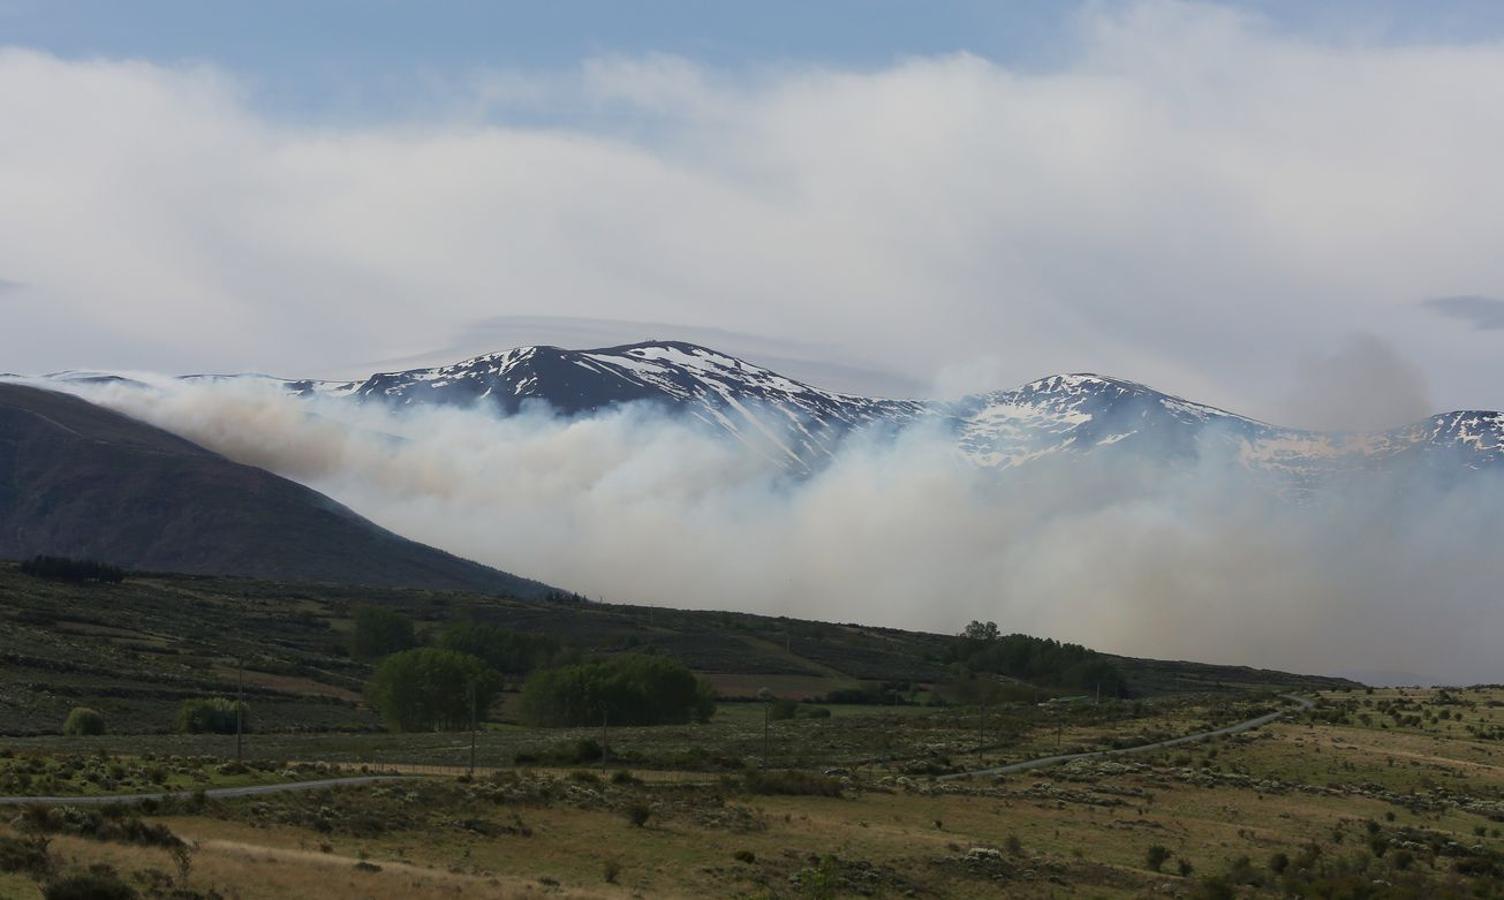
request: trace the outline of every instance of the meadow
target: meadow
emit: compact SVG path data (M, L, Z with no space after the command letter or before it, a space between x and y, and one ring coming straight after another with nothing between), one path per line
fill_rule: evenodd
M1180 697L1149 704L1107 703L1073 707L1066 728L1049 708L1019 705L1001 716L1014 729L978 751L975 712L844 708L827 718L773 722L768 769L759 757L761 721L752 705L726 707L696 733L680 725L621 732L621 758L567 761L569 743L590 740L583 732L529 735L488 732L486 740L560 749L520 765L486 757L476 775L432 775L374 785L218 801L191 798L115 814L163 826L193 849L181 871L172 848L56 830L48 849L60 871L106 865L145 895L261 897L722 896L757 897L1186 896L1493 897L1504 889L1504 687L1448 690L1350 690L1320 694L1315 709L1251 732L1137 756L1080 762L1008 777L938 780L937 775L1049 749L1110 746L1217 723L1228 715L1222 698ZM393 769L427 759L464 765L453 751L463 736L344 736L288 735L251 742L298 756L389 755ZM7 741L7 760L121 759L129 771L152 738L123 736L70 749L60 737ZM884 729L907 735L894 758L857 759L853 749ZM4 883L11 896L40 896L30 876L13 872ZM24 817L2 829L13 842L30 839ZM296 777L291 773L267 764L260 777ZM1255 711L1273 701L1251 697L1242 711ZM688 746L706 750L671 767Z

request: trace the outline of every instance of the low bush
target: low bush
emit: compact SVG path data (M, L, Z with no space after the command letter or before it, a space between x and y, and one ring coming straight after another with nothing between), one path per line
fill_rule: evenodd
M111 866L100 864L91 867L88 871L64 876L45 885L42 892L43 900L134 900L140 895L133 887L122 879Z
M52 868L52 859L48 850L49 840L43 837L19 838L0 836L0 872L26 874L39 879L49 874Z
M21 830L41 835L62 834L89 838L95 840L134 844L172 849L182 846L183 842L167 826L147 822L117 806L86 808L67 806L54 807L35 805L26 808L15 822Z
M764 795L813 796L842 797L842 785L838 780L813 773L793 770L781 771L752 770L745 774L743 782L745 789L750 793Z
M794 719L798 711L798 702L791 699L779 698L770 701L767 710L767 718L772 721L782 721Z

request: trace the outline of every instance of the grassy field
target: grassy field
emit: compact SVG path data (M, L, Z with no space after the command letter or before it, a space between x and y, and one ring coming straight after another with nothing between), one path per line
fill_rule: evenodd
M1504 878L1504 689L1367 691L1348 682L1202 664L1119 659L1129 696L1077 698L1012 682L989 709L931 704L946 693L948 636L737 614L173 576L136 576L119 585L77 586L36 580L0 563L0 794L72 797L177 791L181 798L129 808L62 805L0 818L0 897L40 898L40 885L75 876L122 883L137 896L169 898L602 896L670 897L1279 896L1364 897L1499 897ZM652 727L538 728L521 725L512 684L474 739L475 777L470 778L471 735L386 733L360 700L370 668L347 653L351 614L362 603L394 607L429 632L464 617L557 637L587 655L643 650L677 656L716 686L723 700L708 723ZM1000 778L939 778L1057 753L1122 748L1220 727L1287 706L1280 693L1320 696L1317 708L1245 735ZM173 734L175 712L184 699L231 695L242 676L253 722L236 764L234 736ZM217 801L199 789L282 783L364 772L412 775L405 780ZM886 682L899 705L823 704L825 693ZM101 711L110 730L93 738L59 734L68 709L80 704ZM751 700L762 688L801 702L796 718L765 722L770 705Z
M731 771L754 765L818 769L880 763L904 764L928 774L943 774L1009 763L1053 753L1106 749L1182 735L1254 717L1279 705L1271 694L1211 700L1208 695L1177 695L1146 700L1050 706L1022 703L988 709L984 722L978 709L823 705L830 717L765 722L762 703L722 703L709 723L671 726L612 728L535 728L512 724L491 724L475 737L475 759L482 769L583 762L580 746L608 744L613 762L646 770ZM246 759L279 765L289 762L362 764L375 768L409 765L461 767L469 764L472 743L468 734L362 732L296 733L252 733L243 739ZM5 746L23 754L137 757L226 757L233 754L235 738L223 735L113 734L94 737L52 735L12 738Z
M1223 698L1179 698L1133 708L1132 704L1078 707L1067 728L1038 706L1006 711L1015 729L993 749L976 752L975 719L951 711L840 709L830 720L790 720L773 736L803 763L775 758L766 773L750 751L740 763L651 770L622 765L499 767L476 778L431 777L367 787L163 806L142 814L193 846L185 875L171 848L56 829L49 850L54 868L69 872L104 863L143 891L155 884L238 897L483 897L506 896L778 897L1171 896L1495 897L1504 892L1504 720L1504 689L1327 692L1313 711L1250 733L1145 755L1079 763L1014 777L936 781L935 772L1065 746L1103 746L1197 728L1265 707L1270 701L1253 697L1233 714ZM762 728L757 708L730 707L697 733L677 726L621 733L623 750L665 760L691 746L754 750ZM916 728L905 747L932 750L913 759L830 762L848 749L822 750L839 725L865 737L907 725ZM462 744L461 736L345 735L344 751L367 756L383 741L394 758L456 760L440 746ZM55 738L6 742L15 760L70 758ZM30 875L11 874L0 896L39 897ZM324 735L288 736L276 748L308 757ZM31 835L24 818L0 831L13 842ZM581 737L560 732L547 739L562 744ZM722 743L698 744L722 729Z

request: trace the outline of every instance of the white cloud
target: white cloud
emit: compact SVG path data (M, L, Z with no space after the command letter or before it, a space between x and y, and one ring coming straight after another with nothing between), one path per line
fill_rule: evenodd
M0 276L29 287L8 297L3 368L35 371L70 366L274 370L297 375L345 374L358 363L454 344L464 323L505 315L679 322L835 345L917 381L985 359L1005 386L1062 369L1106 371L1270 418L1290 389L1292 365L1362 329L1390 342L1429 373L1443 406L1493 406L1494 335L1460 330L1418 308L1420 297L1504 293L1504 190L1493 149L1504 143L1504 45L1413 47L1309 43L1221 9L1157 2L1082 15L1079 50L1054 71L1019 71L970 55L910 59L882 69L777 68L741 75L665 56L587 61L576 74L503 72L436 89L434 114L397 122L316 126L258 114L233 74L120 60L72 61L16 49L0 57Z

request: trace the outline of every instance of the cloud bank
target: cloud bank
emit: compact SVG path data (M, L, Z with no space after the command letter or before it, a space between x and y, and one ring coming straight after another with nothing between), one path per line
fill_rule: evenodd
M974 618L1125 654L1257 665L1305 672L1402 671L1449 681L1501 680L1496 640L1504 624L1496 588L1504 577L1499 479L1482 473L1453 490L1414 472L1336 484L1301 503L1289 503L1223 458L1180 467L1087 455L1058 470L1036 464L1004 477L973 467L940 435L914 429L891 441L848 443L829 467L809 479L793 480L761 458L689 426L633 407L567 421L539 413L506 418L466 409L393 410L347 402L298 400L256 383L167 383L153 392L117 386L75 388L88 397L172 430L213 449L311 485L399 533L509 570L610 601L735 610L953 632Z
M906 59L868 70L785 64L732 72L676 56L599 57L568 71L488 70L430 84L431 100L404 118L288 121L260 112L254 86L211 66L114 59L66 59L13 47L0 57L0 273L25 288L7 291L0 354L6 370L123 367L178 371L268 370L294 376L365 376L371 363L464 343L467 324L506 315L661 322L794 339L826 348L827 362L877 364L913 384L978 371L1008 387L1051 372L1099 370L1269 419L1282 405L1299 358L1324 356L1358 329L1388 341L1424 370L1442 407L1496 407L1497 334L1461 330L1417 305L1421 297L1504 294L1504 192L1495 149L1504 143L1504 45L1405 46L1294 37L1248 15L1211 6L1151 1L1120 8L1084 7L1069 46L1050 67L1019 68L965 53Z

